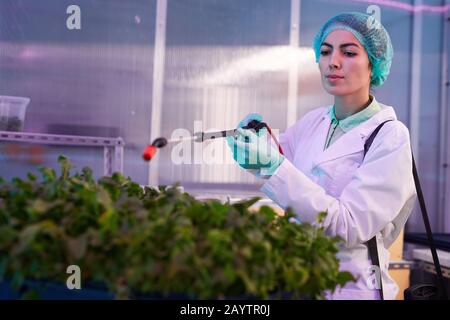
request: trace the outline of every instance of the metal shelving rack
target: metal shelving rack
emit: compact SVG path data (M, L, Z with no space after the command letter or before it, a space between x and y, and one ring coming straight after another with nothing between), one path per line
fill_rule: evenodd
M50 145L73 146L78 146L103 147L103 161L104 175L112 175L113 172L118 172L123 173L124 140L120 137L116 138L94 137L86 136L64 135L21 132L0 131L0 141L15 142Z

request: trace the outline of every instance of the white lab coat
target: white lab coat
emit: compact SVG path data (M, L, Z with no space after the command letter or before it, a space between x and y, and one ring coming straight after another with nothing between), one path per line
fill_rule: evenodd
M324 150L325 142L330 124L330 106L312 110L280 135L280 142L286 158L269 179L264 182L261 191L283 208L292 207L301 221L315 223L317 214L322 211L329 212L323 224L328 235L343 237L345 244L339 251L340 269L353 273L358 280L336 290L333 294L327 293L328 299L379 299L379 292L368 284L371 263L365 243L376 234L382 275L384 299L395 299L398 292L398 286L388 273L389 257L389 247L397 237L404 226L415 204L416 192L412 172L412 160L408 127L396 119L394 108L380 104L382 109L369 119L347 132ZM363 161L364 144L366 140L379 124L389 119L394 121L387 122L378 133Z

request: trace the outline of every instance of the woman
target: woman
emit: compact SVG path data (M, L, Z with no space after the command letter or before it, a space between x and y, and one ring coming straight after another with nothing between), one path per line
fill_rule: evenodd
M251 114L241 121L236 139L231 137L227 138L235 159L243 167L264 180L261 191L283 208L292 207L301 221L315 223L319 212L326 211L327 215L322 224L329 235L342 237L345 241L338 255L342 271L351 271L358 280L327 294L329 299L395 299L399 288L388 273L389 259L389 247L397 237L404 226L415 203L416 195L412 172L412 160L408 128L397 119L393 108L377 102L370 92L371 87L381 86L389 73L393 52L389 36L385 29L368 15L360 13L342 13L328 20L316 35L313 45L325 90L334 97L334 105L315 109L305 115L280 135L281 155L275 147L264 148L260 142L267 138L265 132L261 130L257 135L250 130L241 129L253 119L262 120L258 114ZM382 294L373 283L373 270L367 243L375 235L382 278ZM365 155L364 143L381 123L384 123ZM251 167L246 165L255 157L258 161Z

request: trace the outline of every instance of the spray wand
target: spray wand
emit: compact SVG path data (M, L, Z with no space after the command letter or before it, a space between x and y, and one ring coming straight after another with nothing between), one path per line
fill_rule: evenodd
M144 149L142 156L145 161L149 161L157 154L157 149L162 148L171 143L177 142L188 141L202 142L206 140L210 140L230 136L236 136L238 129L232 129L230 130L226 130L214 132L196 132L193 136L176 139L172 139L168 140L163 137L156 138L153 142ZM267 128L268 132L275 142L278 148L279 152L283 155L282 149L277 139L273 134L271 129L266 123L255 120L251 120L247 125L242 128L245 129L251 129L257 132L263 128Z

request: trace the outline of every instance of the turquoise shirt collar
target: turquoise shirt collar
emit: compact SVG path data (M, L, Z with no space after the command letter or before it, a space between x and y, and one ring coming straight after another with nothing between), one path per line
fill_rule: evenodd
M334 123L338 122L339 127L345 132L349 131L349 130L372 117L375 114L382 109L374 97L370 95L372 102L365 108L359 112L352 115L344 119L338 120L335 115L335 107L333 106L329 112L330 116L331 122Z

